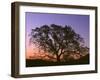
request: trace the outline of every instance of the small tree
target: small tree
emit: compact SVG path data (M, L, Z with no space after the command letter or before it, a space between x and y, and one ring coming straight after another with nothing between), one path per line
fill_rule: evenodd
M81 46L79 52L80 50L81 55L84 55L89 54L89 48L85 46Z
M31 37L30 39L31 43L32 43L38 46L38 47L46 52L51 53L56 56L57 61L60 62L61 60L60 61L61 55L62 55L66 53L66 55L68 51L78 50L80 46L84 41L83 42L83 38L81 38L79 34L78 34L73 30L71 26L67 26L67 25L63 27L63 26L52 24L50 26L46 25L44 25L40 27L38 27L34 29L32 29L31 33Z

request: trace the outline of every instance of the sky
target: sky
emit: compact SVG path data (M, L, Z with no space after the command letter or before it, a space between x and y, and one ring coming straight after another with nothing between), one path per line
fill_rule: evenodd
M25 15L25 21L26 25L25 23L26 27L25 26L26 30L26 54L27 52L26 56L27 56L31 55L33 48L32 50L32 46L29 45L29 37L30 39L29 34L31 33L31 29L33 29L37 27L39 27L43 25L48 25L55 24L65 26L65 25L69 25L74 29L76 33L80 34L81 37L84 38L85 42L85 44L88 48L89 46L89 15L81 15L67 14L56 14L44 13L40 13L26 12Z

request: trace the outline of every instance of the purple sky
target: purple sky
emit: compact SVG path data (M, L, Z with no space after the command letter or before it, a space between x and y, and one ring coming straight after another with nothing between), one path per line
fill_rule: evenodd
M83 37L85 41L85 44L88 48L89 46L89 15L80 15L66 14L56 14L42 13L36 13L26 12L26 20L25 18L26 22L26 31L27 35L26 36L28 42L29 40L28 41L29 37L28 35L30 34L31 30L32 29L38 27L39 27L46 24L47 25L55 24L65 26L66 25L70 25L75 31L77 33L81 35L81 37Z

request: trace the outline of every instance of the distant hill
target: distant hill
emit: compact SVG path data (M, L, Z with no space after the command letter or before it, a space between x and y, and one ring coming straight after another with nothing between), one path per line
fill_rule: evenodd
M85 55L87 56L84 56L77 60L70 60L66 62L59 62L49 61L38 59L26 59L26 67L34 67L39 66L37 67L42 66L53 66L66 65L76 65L85 64L89 64L89 54Z
M89 64L89 54L88 54L84 56L79 59L78 62L81 63L85 64L85 63Z

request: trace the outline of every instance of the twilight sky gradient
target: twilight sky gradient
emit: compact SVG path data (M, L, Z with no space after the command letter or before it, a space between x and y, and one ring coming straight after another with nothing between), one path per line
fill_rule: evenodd
M83 37L85 41L85 44L88 48L89 46L89 15L81 15L67 14L56 14L42 13L36 13L26 12L25 17L26 15L25 19L26 23L25 21L26 25L25 23L26 27L26 54L27 52L26 56L32 55L31 54L33 49L32 48L29 44L29 35L31 31L31 29L33 29L37 27L39 27L46 24L47 25L55 24L64 26L66 25L70 25L75 31L77 33L81 35L81 37Z

